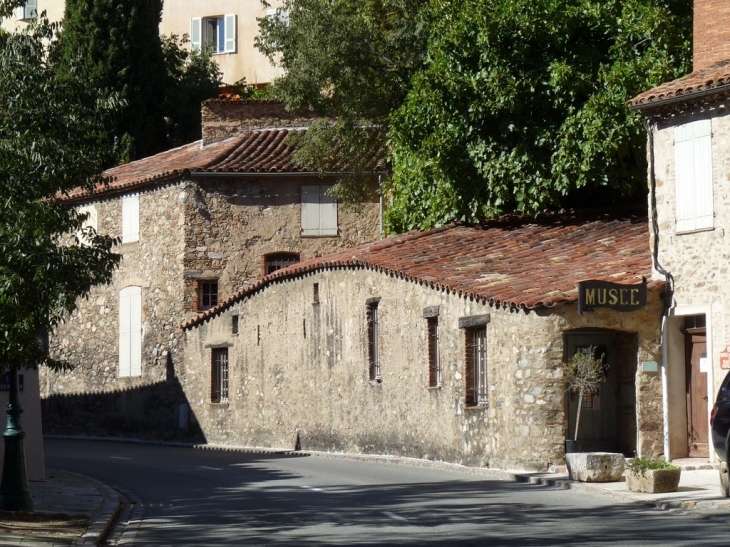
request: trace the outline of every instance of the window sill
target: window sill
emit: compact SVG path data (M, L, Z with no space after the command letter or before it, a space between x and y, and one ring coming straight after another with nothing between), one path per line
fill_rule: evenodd
M300 237L304 239L311 239L332 238L339 238L340 234L338 233L336 234L300 234Z
M210 402L211 406L223 409L227 409L228 408L230 403L229 401L224 401L226 402Z
M699 228L692 230L685 230L681 231L675 230L675 234L678 236L694 234L704 232L715 231L715 226L711 226L713 227Z
M383 381L382 377L378 377L380 378L369 379L368 381L370 385L377 386L382 385Z
M441 385L437 385L435 386L427 386L427 388L426 389L430 391L437 391L441 390L442 386Z
M480 405L464 405L464 407L463 407L465 411L477 411L486 410L490 407L489 406L488 404L484 404Z

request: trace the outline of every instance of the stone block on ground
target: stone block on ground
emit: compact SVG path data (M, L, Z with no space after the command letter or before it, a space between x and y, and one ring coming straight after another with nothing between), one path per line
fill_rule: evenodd
M597 452L586 452L584 453L569 453L565 455L568 472L570 479L585 482L613 482L620 481L624 472L625 462L624 454L619 453Z

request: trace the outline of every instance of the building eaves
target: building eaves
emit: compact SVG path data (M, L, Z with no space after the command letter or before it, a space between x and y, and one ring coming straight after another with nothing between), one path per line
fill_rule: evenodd
M645 111L667 109L700 102L712 102L725 99L730 95L730 60L725 60L693 72L678 79L660 85L636 96L627 103L631 110Z
M487 304L497 308L530 310L577 302L577 282L590 279L633 285L651 276L651 258L648 245L648 224L645 219L603 219L586 222L574 219L541 224L492 224L476 227L451 225L427 232L411 232L306 261L272 273L213 308L182 324L181 328L190 329L218 315L236 304L276 283L301 277L316 271L340 269L368 269ZM649 290L660 290L665 283L651 280L648 285Z

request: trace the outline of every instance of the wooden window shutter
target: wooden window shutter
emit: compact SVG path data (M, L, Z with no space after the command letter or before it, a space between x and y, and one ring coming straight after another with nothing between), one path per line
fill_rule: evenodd
M225 40L224 51L227 53L236 53L236 36L237 38L236 18L236 14L226 14L224 17L224 22Z
M131 327L130 338L130 376L141 376L142 344L142 310L141 287L130 287L131 300L130 305L130 323Z
M694 230L713 227L714 222L711 139L711 120L699 120L676 127L675 132L676 228L678 232Z
M122 377L130 376L130 347L131 325L131 299L128 289L123 289L120 294L119 323L119 376Z
M119 376L141 376L142 331L141 304L141 287L131 286L121 290L120 295L119 338Z
M328 195L327 191L332 187L328 186L319 186L320 220L320 235L337 235L338 221L337 201L334 197Z
M301 190L302 194L302 201L301 205L302 215L302 235L320 235L319 216L319 186L302 186Z
M124 196L122 202L122 243L139 241L139 194L133 194L135 195Z
M202 46L202 19L198 17L191 19L191 28L190 32L191 48L194 51L199 51Z

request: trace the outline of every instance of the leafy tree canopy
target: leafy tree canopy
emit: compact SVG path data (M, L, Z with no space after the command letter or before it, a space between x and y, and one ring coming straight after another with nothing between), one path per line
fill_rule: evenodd
M387 130L389 154L393 170L389 190L394 200L386 219L392 231L431 227L455 219L476 221L514 211L532 215L548 207L583 205L622 199L643 202L646 172L644 140L640 117L629 113L624 103L635 94L688 71L690 54L691 4L682 0L449 0L349 2L345 0L288 0L285 7L291 11L288 24L262 21L261 48L274 57L278 54L287 72L275 88L290 107L305 105L349 123L342 124L344 130L365 122L380 124ZM325 146L314 147L315 135L303 144L302 155L321 156ZM380 20L374 15L385 6L385 16Z
M85 218L56 197L80 186L90 190L101 180L95 174L100 172L100 155L95 136L100 129L100 121L107 118L119 105L119 101L91 88L77 72L70 70L60 73L54 63L53 29L44 18L20 33L0 32L0 191L0 369L34 368L43 363L54 364L36 337L38 328L50 330L68 313L75 309L77 298L86 295L92 286L109 281L120 256L112 252L113 239L82 228ZM0 0L0 14L6 14L20 2L16 0Z
M283 0L280 17L260 19L260 35L257 39L258 48L285 69L285 76L273 83L272 93L294 111L311 109L324 116L338 119L339 124L317 123L297 143L301 149L299 160L311 164L325 173L335 167L358 174L370 168L372 154L363 153L363 146L369 146L368 151L383 149L385 139L385 131L373 131L366 135L360 130L363 124L385 126L392 111L401 105L409 91L411 78L423 65L425 58L425 30L419 14L426 0ZM339 195L349 201L357 200L362 194L361 178L355 177L338 186Z
M66 0L63 29L59 36L60 45L57 49L60 66L80 70L92 85L118 94L127 105L109 119L99 137L100 145L111 151L105 161L106 166L130 161L151 155L171 147L200 138L200 101L216 95L220 82L220 72L209 54L189 51L184 45L186 40L176 37L160 38L159 29L163 0Z

